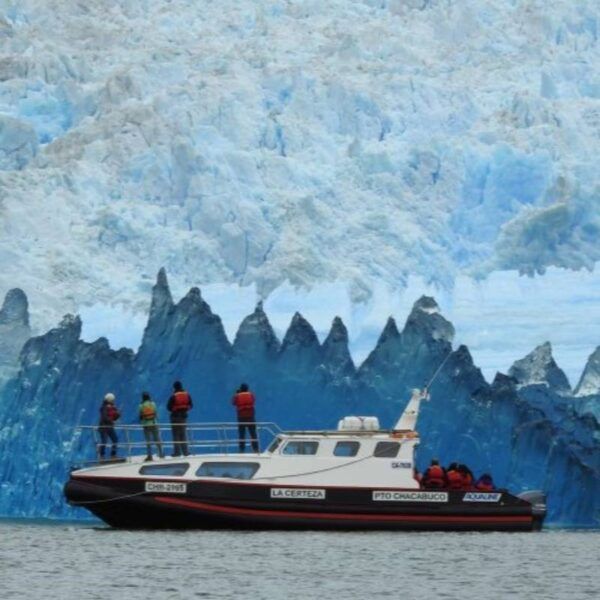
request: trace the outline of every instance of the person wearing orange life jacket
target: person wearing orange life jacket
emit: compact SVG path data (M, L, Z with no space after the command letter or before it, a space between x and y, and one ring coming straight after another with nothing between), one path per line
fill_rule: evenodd
M259 453L259 448L256 430L255 417L255 397L246 383L242 383L232 399L232 403L236 408L237 412L239 439L239 450L242 454L245 450L245 434L247 428L253 451Z
M118 437L115 430L114 424L120 417L120 413L115 404L116 399L114 393L107 393L104 397L100 410L99 431L101 441L98 447L100 460L104 460L105 456L105 452L108 440L110 439L112 443L111 448L111 458L115 458L117 453Z
M193 406L192 399L189 393L185 391L180 381L173 382L173 393L170 397L168 402L167 407L171 415L170 417L172 430L173 446L174 444L173 456L177 457L181 455L185 456L189 455L187 436L187 424L188 412Z
M440 465L438 460L434 458L422 477L421 484L425 489L437 489L446 487L447 482L446 478L446 474L444 470Z
M142 425L147 449L147 454L146 461L153 461L151 448L152 440L156 444L160 458L164 457L157 421L157 409L148 392L144 391L142 397L139 409L139 413L140 421Z
M448 468L446 473L448 488L451 490L459 490L463 489L463 478L458 468L458 463L452 463Z

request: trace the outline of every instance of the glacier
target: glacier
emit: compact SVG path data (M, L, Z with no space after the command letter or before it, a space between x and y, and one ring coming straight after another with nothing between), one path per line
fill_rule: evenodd
M350 352L348 331L342 319L334 318L327 336L321 342L311 324L299 312L294 315L282 339L277 336L261 301L241 323L232 342L227 337L221 318L213 312L198 288L192 288L179 302L174 301L164 270L160 271L152 290L151 306L139 351L111 349L105 338L89 343L81 340L82 319L67 314L58 326L27 341L20 355L18 372L6 385L0 397L0 515L15 517L83 518L84 514L65 505L61 490L71 465L94 454L88 440L73 435L75 425L96 425L99 403L106 390L116 393L125 423L136 423L139 393L146 388L157 398L162 419L173 379L182 379L196 401L192 421L230 421L234 418L229 398L242 380L248 381L258 396L258 420L278 422L284 428L333 428L340 417L349 414L376 414L384 427L391 427L408 400L412 388L425 386L442 364L431 386L431 401L423 405L419 426L423 440L417 456L420 470L436 455L447 463L456 460L468 463L475 472L492 471L497 484L517 492L537 487L548 492L549 524L584 527L600 526L600 386L593 387L597 351L590 358L575 393L553 357L550 344L542 344L488 384L466 346L454 344L456 332L432 297L423 296L415 302L402 328L390 317L373 349L361 364L355 363Z
M27 292L42 331L63 313L99 303L144 313L155 272L163 265L186 287L223 282L254 286L262 299L286 283L300 289L337 280L345 283L353 300L369 300L378 281L400 290L412 275L447 289L461 276L480 277L508 269L529 275L552 268L591 270L599 259L598 133L600 129L600 93L597 1L494 0L354 0L178 1L161 3L128 0L73 2L62 0L0 0L0 265L0 295L17 283Z
M600 337L600 191L597 164L600 127L599 20L596 0L489 0L271 0L139 2L0 0L0 295L7 295L0 313L0 390L1 457L12 456L1 468L2 514L72 516L62 503L58 483L76 449L69 427L95 421L97 390L111 385L123 399L145 385L164 395L173 376L183 374L201 397L201 419L229 418L227 398L238 377L255 381L269 416L287 426L329 425L346 412L372 412L389 424L403 404L409 388L422 382L448 350L453 352L441 376L444 420L428 404L422 417L428 436L420 461L434 453L460 452L477 466L498 465L498 479L515 488L537 483L552 494L551 522L597 525L597 430L600 390L597 344ZM165 264L178 302L174 302L164 276L155 287L155 273ZM445 317L427 300L410 307L419 295L438 298ZM24 467L31 473L29 493L20 489ZM66 311L82 315L53 326ZM31 463L19 462L31 445ZM49 407L60 407L61 424Z

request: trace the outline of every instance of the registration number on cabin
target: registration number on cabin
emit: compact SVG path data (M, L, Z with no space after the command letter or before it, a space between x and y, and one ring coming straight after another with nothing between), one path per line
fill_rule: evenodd
M271 488L270 493L271 498L292 499L325 499L326 495L326 491L323 489L310 489L288 488Z
M391 464L391 468L394 469L411 469L412 467L412 463L408 461L393 461Z
M161 493L165 493L184 494L187 492L187 484L183 483L165 482L145 482L145 492Z
M372 496L373 501L419 502L439 502L443 503L448 502L448 492L418 491L387 491L373 491Z

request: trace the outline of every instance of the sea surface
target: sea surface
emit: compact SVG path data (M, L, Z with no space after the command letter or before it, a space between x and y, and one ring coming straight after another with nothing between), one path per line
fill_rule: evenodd
M175 599L182 598L305 599L330 598L349 599L378 598L401 599L442 599L467 598L579 600L600 598L600 531L551 530L535 533L366 533L189 531L185 532L114 531L101 525L64 523L52 524L0 521L0 598L57 599Z

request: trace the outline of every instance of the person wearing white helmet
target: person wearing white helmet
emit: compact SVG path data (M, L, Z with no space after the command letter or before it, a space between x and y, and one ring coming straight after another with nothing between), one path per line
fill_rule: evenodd
M115 404L116 399L114 394L109 392L104 397L100 410L99 432L101 441L98 448L100 460L104 460L107 443L110 438L111 442L111 458L115 458L117 453L118 437L115 430L114 424L120 417L120 413Z

